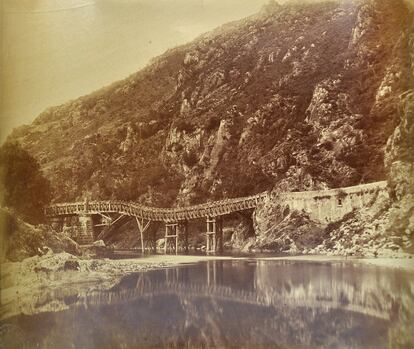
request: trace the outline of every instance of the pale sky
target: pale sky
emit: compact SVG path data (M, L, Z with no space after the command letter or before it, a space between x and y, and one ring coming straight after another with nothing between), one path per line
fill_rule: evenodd
M121 79L140 69L153 57L162 53L167 49L187 42L199 35L229 21L245 17L258 11L267 0L0 0L2 4L1 32L2 36L1 72L0 141L4 140L13 127L29 123L45 108L63 103Z

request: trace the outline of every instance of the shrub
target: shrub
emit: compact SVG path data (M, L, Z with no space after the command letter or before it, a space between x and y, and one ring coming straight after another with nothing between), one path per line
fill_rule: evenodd
M43 208L51 201L51 189L49 181L42 174L38 163L29 153L24 150L16 143L6 143L0 149L0 182L2 195L0 203L2 206L11 208L23 216L22 217L30 223L35 224L42 222L44 218Z
M218 116L210 116L207 120L205 126L205 130L208 132L212 131L218 128L220 124L221 120Z
M190 133L194 131L195 127L195 126L188 121L183 119L179 119L175 124L176 127L178 131L183 131L187 133Z
M192 167L197 164L198 160L198 158L195 152L196 151L191 151L187 152L184 152L183 156L183 160L186 165L190 167Z

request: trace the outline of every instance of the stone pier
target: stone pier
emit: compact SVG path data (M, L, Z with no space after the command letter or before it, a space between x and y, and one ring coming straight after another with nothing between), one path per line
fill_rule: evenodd
M91 215L79 215L80 230L78 235L76 239L79 245L92 244L94 241L94 225L93 220Z

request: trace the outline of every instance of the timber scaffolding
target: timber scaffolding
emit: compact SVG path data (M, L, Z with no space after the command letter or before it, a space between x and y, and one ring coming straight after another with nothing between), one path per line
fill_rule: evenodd
M269 196L268 192L258 194L250 196L223 200L184 207L174 208L155 208L131 202L109 201L97 201L54 204L45 209L46 216L50 218L76 216L82 217L84 221L86 217L99 216L103 218L103 223L93 225L93 227L111 225L125 216L135 217L140 234L142 251L149 250L155 252L156 248L156 238L154 234L150 237L145 238L144 234L147 230L151 222L165 222L164 252L188 252L188 221L202 218L206 219L206 252L211 253L223 251L223 228L222 217L232 213L253 210ZM95 237L93 233L78 239L85 243L92 243ZM120 214L117 218L113 219L112 214Z

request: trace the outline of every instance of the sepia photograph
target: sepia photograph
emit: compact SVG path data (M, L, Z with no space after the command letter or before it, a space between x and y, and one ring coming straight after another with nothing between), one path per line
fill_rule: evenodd
M414 0L0 0L0 349L414 349Z

